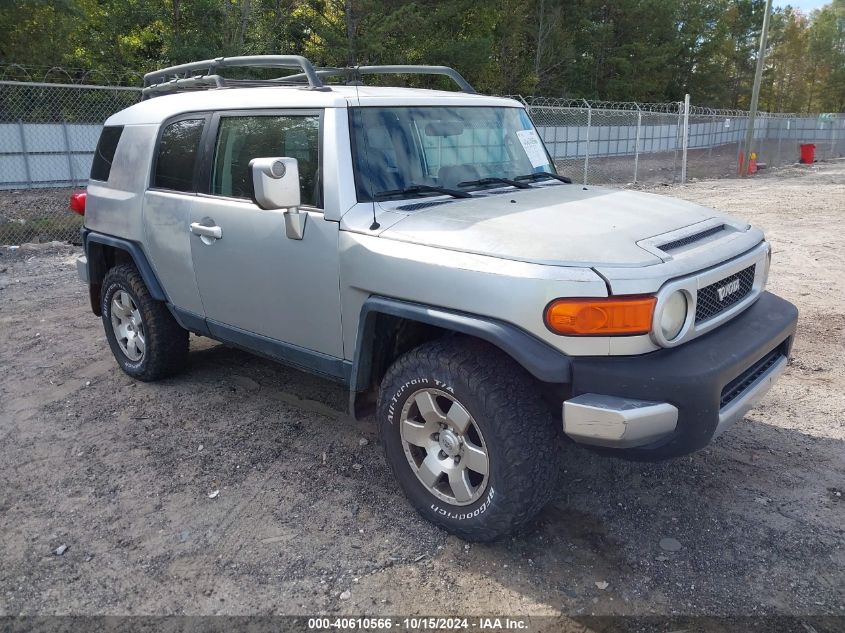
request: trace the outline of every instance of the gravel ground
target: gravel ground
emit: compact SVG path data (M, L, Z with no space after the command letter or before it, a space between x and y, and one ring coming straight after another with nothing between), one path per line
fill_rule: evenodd
M74 267L75 247L50 245L0 251L0 594L0 614L356 614L665 615L845 615L845 505L842 496L845 485L845 322L841 286L845 271L845 164L785 169L753 180L710 181L656 189L743 216L765 228L775 250L770 288L799 305L801 316L792 364L762 405L708 448L692 456L661 464L628 463L568 447L556 498L528 531L499 544L470 546L421 520L408 506L388 472L371 421L353 422L342 413L346 396L339 387L200 338L192 339L191 367L183 376L154 384L135 383L117 369Z

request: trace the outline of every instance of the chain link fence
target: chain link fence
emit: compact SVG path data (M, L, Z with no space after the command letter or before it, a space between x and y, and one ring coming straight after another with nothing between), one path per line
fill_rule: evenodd
M139 101L140 89L131 86L74 84L98 78L60 70L8 66L0 79L0 245L53 240L78 241L82 219L68 210L70 192L86 186L102 122L112 114ZM527 107L560 172L581 183L629 186L639 183L670 183L693 179L736 176L748 121L748 112L690 107L688 113L683 103L653 104L593 102L578 100L519 97ZM755 123L755 148L758 163L769 169L798 162L800 144L815 143L817 160L845 157L845 115L760 113ZM135 76L114 81L135 83ZM68 83L50 83L65 78ZM20 81L33 78L49 81Z
M16 244L49 240L78 241L82 218L67 209L71 192L87 185L91 164L103 121L112 114L137 102L140 98L140 89L128 87L22 82L2 80L0 84L0 244Z
M560 172L584 184L634 185L638 183L675 183L692 179L717 178L737 176L749 121L748 112L739 110L721 110L690 106L687 111L685 103L649 104L599 102L528 97L523 99ZM801 144L814 144L816 161L845 157L845 114L810 114L758 113L755 121L753 150L759 169L773 169L798 162Z

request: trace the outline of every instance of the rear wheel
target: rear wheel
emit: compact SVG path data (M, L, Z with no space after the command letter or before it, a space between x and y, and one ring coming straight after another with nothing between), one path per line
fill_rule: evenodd
M386 373L379 396L378 423L388 462L409 500L424 517L466 540L489 541L508 534L532 519L548 501L557 473L559 443L553 420L527 372L501 351L476 340L455 338L425 344L400 357Z
M122 370L132 377L145 381L151 381L170 376L182 370L187 362L188 344L188 332L179 326L163 302L153 299L136 268L130 265L120 265L109 270L104 279L101 310L105 333L114 356Z

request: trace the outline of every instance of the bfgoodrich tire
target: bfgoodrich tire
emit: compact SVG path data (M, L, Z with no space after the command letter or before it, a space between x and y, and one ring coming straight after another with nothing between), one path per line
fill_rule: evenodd
M107 339L116 360L123 371L134 378L144 381L152 381L176 374L186 366L188 351L188 332L179 326L163 302L153 299L136 268L130 265L120 265L109 270L104 279L101 301L102 319Z
M381 385L378 409L378 425L388 462L407 497L422 516L465 540L490 541L509 534L532 519L546 504L557 476L560 441L550 413L525 370L498 349L473 339L447 338L425 344L401 356L388 371Z

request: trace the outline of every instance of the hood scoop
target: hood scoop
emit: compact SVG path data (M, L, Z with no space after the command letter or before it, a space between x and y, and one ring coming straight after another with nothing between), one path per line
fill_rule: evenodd
M660 234L638 241L638 245L645 250L667 261L677 258L684 258L712 247L724 241L729 241L746 232L749 227L733 221L728 218L716 216L669 232Z
M657 248L665 252L670 252L684 247L722 232L726 230L724 223L711 227L684 237L679 238L660 244L656 244Z

